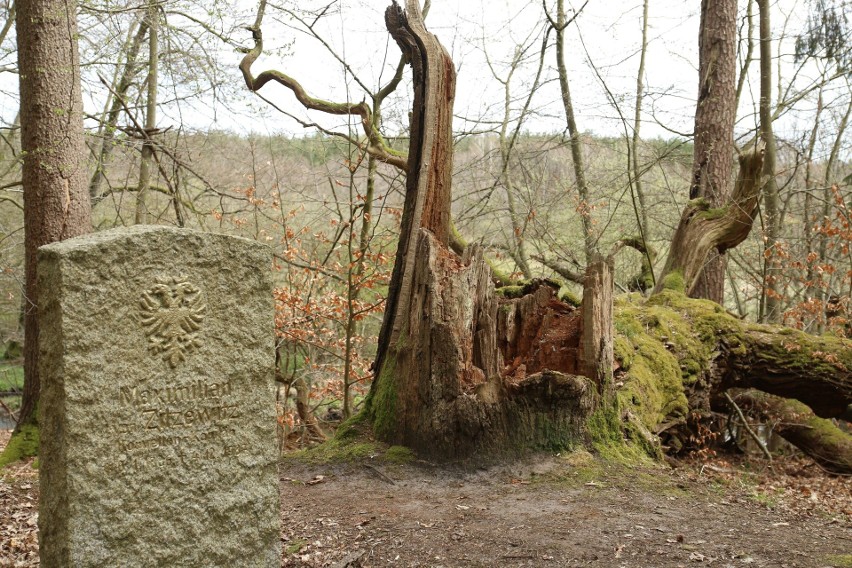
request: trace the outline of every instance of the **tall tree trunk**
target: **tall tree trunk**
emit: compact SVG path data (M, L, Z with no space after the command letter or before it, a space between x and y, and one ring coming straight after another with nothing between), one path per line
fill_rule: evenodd
M585 260L589 264L595 252L595 242L591 212L590 194L585 177L585 168L582 150L582 143L576 122L565 60L565 31L569 23L566 19L564 0L557 0L557 6L556 23L551 22L556 34L556 60L562 101L570 139L570 146L576 183L580 201L579 211L581 215L584 241Z
M764 258L764 307L761 318L768 322L780 321L782 304L778 286L781 269L778 247L780 235L780 211L779 194L776 178L776 146L772 123L772 62L770 12L769 0L757 0L759 13L760 57L760 101L759 105L760 133L766 147L764 163L764 173L766 180L763 190L764 206L765 253Z
M727 200L730 193L733 162L733 129L736 112L736 80L737 0L702 0L699 39L699 90L695 118L694 160L690 190L690 199L702 198L713 208L718 207ZM691 293L693 297L710 299L720 304L724 302L725 257L712 252L706 261L706 265Z
M414 0L406 0L406 15L395 1L385 14L388 29L412 67L414 79L414 103L412 112L405 199L398 246L387 298L384 318L378 340L375 368L378 380L389 345L398 340L402 323L397 316L406 312L411 289L419 231L423 228L433 233L439 243L447 245L449 241L449 220L452 173L452 110L455 93L455 71L449 55L434 35L426 31L418 3Z
M156 127L156 118L158 82L159 34L159 6L156 1L152 0L148 4L147 23L149 34L149 54L147 84L145 133L140 133L143 137L143 141L135 215L135 224L149 223L150 218L148 210L147 198L150 187L152 172L154 168L154 146L151 138L154 134Z
M40 390L38 363L39 337L38 314L38 296L36 282L36 253L39 246L83 234L90 230L90 206L86 185L87 177L83 131L75 3L52 0L20 0L17 5L17 33L21 104L21 144L24 155L23 172L25 240L25 285L27 308L25 313L24 388L19 422L15 432L19 434L24 427L37 423L36 408Z

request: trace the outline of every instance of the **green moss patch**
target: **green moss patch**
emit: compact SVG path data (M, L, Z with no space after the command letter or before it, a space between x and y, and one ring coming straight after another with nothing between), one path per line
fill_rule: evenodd
M668 419L683 417L688 413L688 405L684 390L684 383L690 381L701 371L709 352L692 334L689 322L676 312L664 308L619 301L615 314L615 328L617 333L614 344L615 356L626 373L624 383L616 392L618 407L635 415L648 430L653 430L659 424ZM686 353L681 361L675 353Z
M662 284L663 290L672 290L678 292L685 293L685 283L683 273L679 270L675 270L666 275L663 280Z
M375 443L367 441L350 441L335 438L311 448L296 451L285 455L284 461L291 460L315 465L322 464L352 463L371 458L380 452L379 446Z
M23 425L16 434L12 436L8 444L2 453L0 453L0 468L29 457L37 456L39 448L39 428L35 425Z
M377 382L372 389L366 402L366 415L372 424L374 433L381 439L389 439L392 435L396 428L394 417L396 413L397 403L396 380L395 374L396 362L395 353L390 349L382 365L382 369Z
M558 291L558 299L563 302L575 307L579 307L581 304L581 298L570 290L568 287L564 286Z
M413 462L416 458L415 452L405 446L390 446L385 452L383 458L386 462L396 464L405 464Z
M285 555L291 555L300 552L303 547L307 544L307 541L303 539L296 539L288 543L285 548Z

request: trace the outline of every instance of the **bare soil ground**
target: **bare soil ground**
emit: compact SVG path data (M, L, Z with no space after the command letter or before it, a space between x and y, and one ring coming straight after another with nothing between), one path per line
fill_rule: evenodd
M811 464L799 459L776 460L773 470L754 471L755 463L690 462L673 469L661 467L630 468L606 464L584 452L563 456L536 456L517 462L475 469L443 466L425 463L394 464L377 455L346 464L312 464L305 460L285 459L281 468L283 566L348 568L381 566L478 567L552 566L645 567L677 568L704 565L720 567L852 567L852 479L826 476ZM37 474L28 463L0 472L0 566L37 566ZM0 448L9 434L0 431Z

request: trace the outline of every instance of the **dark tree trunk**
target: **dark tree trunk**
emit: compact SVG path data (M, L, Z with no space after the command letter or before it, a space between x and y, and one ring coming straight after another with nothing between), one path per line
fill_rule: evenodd
M695 120L694 157L690 199L704 198L711 207L719 207L729 197L733 163L733 129L736 111L736 50L737 30L736 26L737 0L702 0L699 39L699 89ZM725 257L713 251L690 293L693 297L709 299L721 304L724 300Z
M25 154L23 169L25 240L25 290L26 294L24 366L25 370L24 388L20 418L16 433L23 427L37 422L35 410L40 390L38 366L38 299L36 285L36 251L42 245L88 232L91 226L89 197L86 188L86 168L83 132L75 2L58 2L54 0L20 0L17 4L17 33L21 104L22 150Z
M431 231L442 245L448 245L450 240L450 226L449 222L452 162L452 111L455 92L455 70L449 55L434 35L426 31L418 2L407 0L407 15L395 1L386 11L385 18L388 29L412 67L414 87L414 101L412 114L405 199L398 248L390 283L384 318L379 337L375 371L379 377L388 346L398 339L400 330L396 314L406 312L405 303L410 291L417 244L421 227Z

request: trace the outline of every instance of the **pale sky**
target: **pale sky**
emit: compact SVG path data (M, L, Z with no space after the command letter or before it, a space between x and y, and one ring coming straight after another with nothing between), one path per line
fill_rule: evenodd
M517 45L530 45L528 55L512 80L513 117L521 108L536 68L541 39L542 3L524 0L434 0L426 24L448 49L458 69L455 129L469 131L490 128L502 115L503 90L486 63L486 54L495 72L503 77ZM624 132L618 113L602 85L602 78L626 119L632 123L641 34L641 1L590 0L576 23L568 29L567 64L579 129L617 137ZM674 132L691 132L697 83L698 1L651 0L642 136L672 137ZM363 90L317 40L290 27L271 3L263 26L267 55L255 63L254 72L274 67L298 79L313 96L333 101L362 101ZM383 15L388 0L339 0L315 28L371 89L387 81L400 55L384 28ZM241 56L232 47L222 46L218 56L232 72L236 95L228 96L227 109L209 99L164 110L157 121L162 128L183 122L188 128L212 128L301 135L305 129L246 92L236 68ZM555 54L552 47L545 58L544 83L536 92L531 105L536 112L525 125L529 131L558 132L565 128L555 70ZM792 35L802 29L806 0L778 0L773 7L773 36ZM284 109L302 118L331 127L345 126L343 119L305 112L287 90L270 84L261 92ZM392 135L407 120L411 83L404 83L387 106L387 126ZM0 73L0 86L8 95L0 97L0 118L11 122L18 105L13 94L17 78L9 73ZM250 0L230 0L230 7L220 3L227 18L240 25L254 20L255 4ZM753 62L739 115L747 117L753 109L758 87L757 62ZM793 74L791 40L783 44L780 68L784 85ZM776 130L794 129L807 119L807 104L803 114L786 116L776 126ZM103 91L86 99L87 112L96 113L102 104ZM327 5L327 0L300 0L299 10L311 10ZM805 85L813 69L797 77L797 86ZM187 0L170 0L185 3L185 11L199 10ZM249 46L248 31L235 36ZM755 123L750 116L741 121L741 129Z
M503 88L494 78L486 62L486 52L496 72L503 77L516 46L531 44L528 60L519 68L512 82L513 116L520 110L537 66L543 5L535 0L434 0L426 24L448 49L458 69L455 130L481 130L488 126L475 121L493 121L502 117ZM627 120L632 123L641 36L642 1L590 0L567 36L567 63L579 129L617 137L625 130L602 83L602 79ZM680 0L650 0L642 136L672 137L674 132L691 132L697 84L698 1L687 3ZM384 29L383 16L386 0L342 1L335 5L340 8L318 25L329 43L370 86L385 82L400 55ZM332 100L362 100L361 89L352 81L346 82L340 65L312 39L275 25L271 11L265 22L265 37L296 39L287 58L265 57L254 64L257 71L274 66L299 79L313 95ZM531 106L538 112L525 123L528 130L549 132L565 130L565 121L555 80L555 51L551 48L546 56L544 78L548 81L537 90ZM792 61L793 35L803 29L807 6L805 0L777 0L773 6L773 37L788 36L780 50L783 56L775 70L781 72L781 85L788 85L795 70ZM741 105L739 130L754 126L759 86L757 62L753 60ZM291 95L276 87L264 87L264 94L295 114L330 125L336 123L315 113L305 114ZM813 105L802 105L805 114L784 116L775 126L779 134L807 123ZM302 127L280 115L270 124L263 124L259 130L300 132ZM795 84L802 89L817 70L812 68L798 74ZM403 119L407 113L410 84L402 92ZM324 1L307 0L299 4L304 9L326 5ZM847 96L848 89L839 89L840 96ZM251 129L258 129L259 123L251 122ZM745 2L739 2L744 18ZM571 0L576 8L582 0Z

